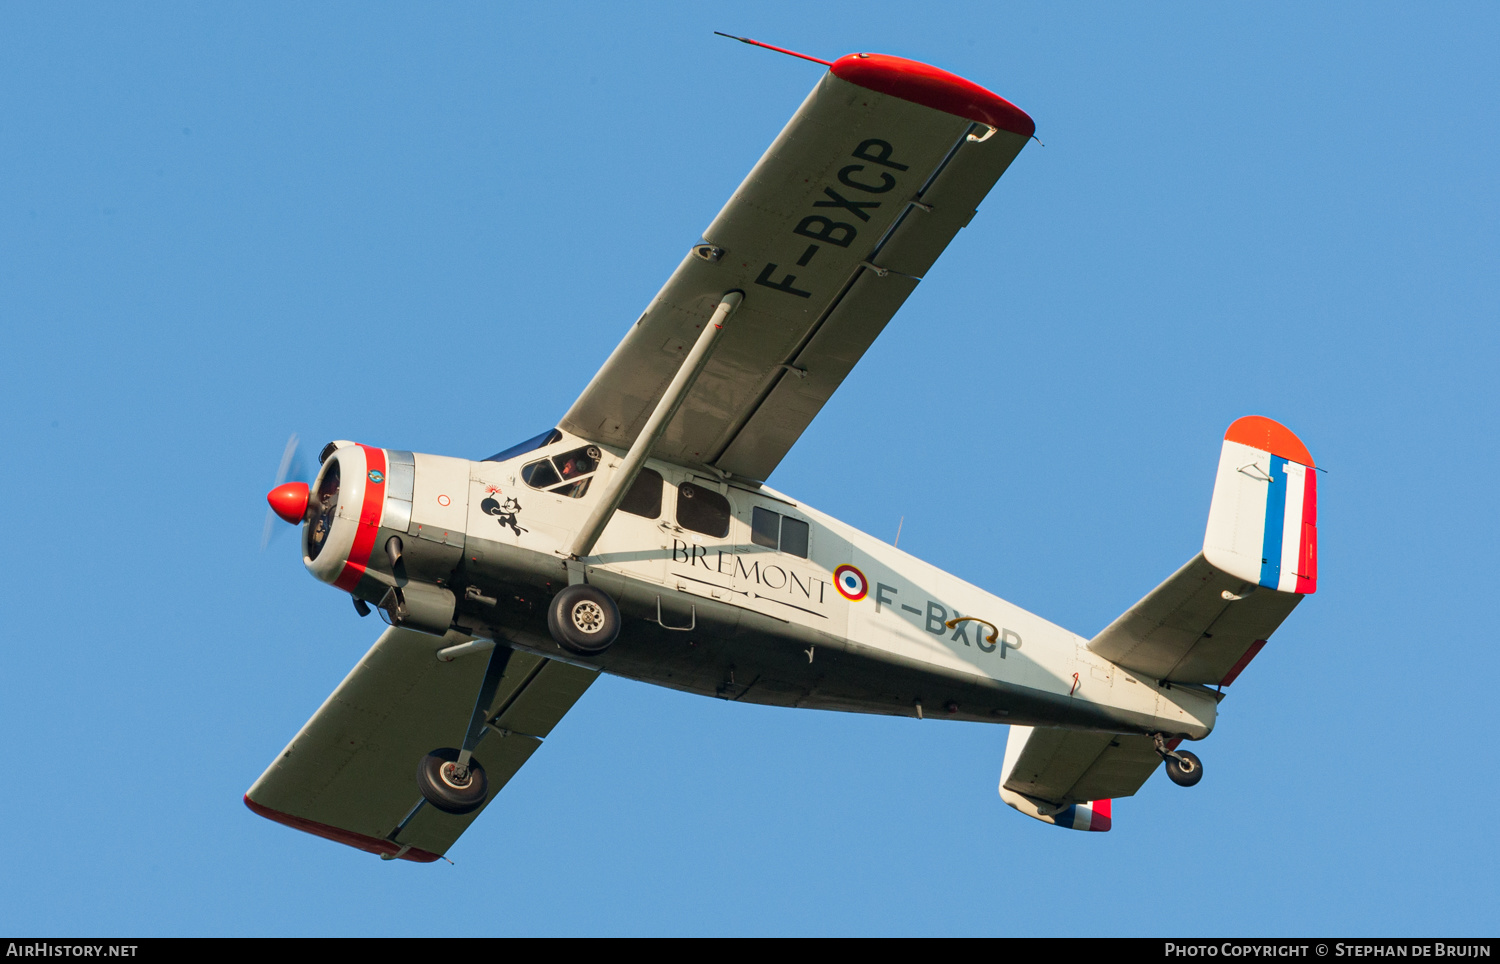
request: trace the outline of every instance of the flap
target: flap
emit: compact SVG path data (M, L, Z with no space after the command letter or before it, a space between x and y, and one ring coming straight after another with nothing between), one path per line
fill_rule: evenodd
M1027 141L1031 120L1000 98L952 75L896 58L859 55L841 60L819 83L704 234L705 243L691 251L560 423L560 428L584 438L625 448L632 443L724 293L740 289L745 299L724 327L711 359L651 454L677 463L706 464L751 480L766 479ZM945 100L931 92L961 89L967 99Z
M482 811L456 816L425 805L415 781L418 764L432 749L461 746L488 662L488 654L471 654L445 663L436 658L437 650L469 640L456 632L442 638L391 627L383 635L246 794L246 805L264 817L371 852L421 861L438 860ZM473 754L489 778L487 806L594 680L595 671L517 651L513 653L486 713L503 736L488 730Z

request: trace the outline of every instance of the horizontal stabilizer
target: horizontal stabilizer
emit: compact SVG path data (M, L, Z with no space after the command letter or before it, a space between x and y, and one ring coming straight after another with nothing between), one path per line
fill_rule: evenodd
M1088 649L1126 669L1171 682L1227 686L1302 599L1301 595L1260 589L1213 566L1200 553L1091 640Z
M1087 646L1091 651L1127 669L1170 682L1228 686L1304 596L1316 589L1316 473L1306 447L1287 429L1269 418L1249 416L1231 424L1222 446L1203 551L1099 633Z
M999 788L1001 799L1015 810L1044 822L1079 830L1106 831L1111 827L1111 799L1133 795L1161 762L1149 737L1144 736L1013 725L1010 730Z

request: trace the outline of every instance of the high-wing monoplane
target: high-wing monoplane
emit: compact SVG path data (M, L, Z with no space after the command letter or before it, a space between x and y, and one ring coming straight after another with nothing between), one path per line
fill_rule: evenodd
M1092 639L1074 634L769 487L765 481L1034 133L1031 117L1001 97L951 73L898 57L856 53L831 62L801 106L555 428L480 461L334 441L323 448L315 481L280 485L268 497L277 515L300 526L304 564L315 577L349 594L361 616L377 610L390 627L244 796L259 815L386 857L429 862L443 855L533 753L601 671L731 701L1011 725L998 793L1014 809L1049 824L1092 832L1111 829L1111 799L1134 794L1159 766L1179 785L1198 783L1203 764L1180 744L1208 736L1226 688L1316 582L1315 468L1307 449L1286 427L1258 415L1235 420L1224 437L1201 551Z

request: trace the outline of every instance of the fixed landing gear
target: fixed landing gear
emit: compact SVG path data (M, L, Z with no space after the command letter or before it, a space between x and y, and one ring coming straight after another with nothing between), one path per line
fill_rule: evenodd
M1203 773L1203 768L1200 760L1196 755L1188 751L1177 751L1174 755L1167 758L1165 766L1168 777L1177 785L1187 787L1195 785L1201 780Z
M485 732L489 711L513 651L501 642L491 650L485 674L480 686L461 748L442 748L434 750L422 758L417 769L416 782L422 797L438 810L457 815L468 814L482 807L487 800L488 788L484 767L472 756Z
M607 650L617 637L621 626L621 617L614 601L604 592L596 587L582 583L565 587L554 598L548 608L548 627L553 639L564 649L578 656L595 656Z
M416 782L423 798L438 810L457 815L472 813L484 806L488 797L488 786L484 769L473 755L490 723L489 712L512 653L511 648L498 639L490 654L485 674L476 697L468 728L460 749L440 748L426 754L418 764ZM593 656L603 652L615 641L621 626L621 616L613 600L601 590L586 583L565 587L548 606L548 625L553 637L565 650L579 656Z
M483 767L470 756L466 765L459 765L460 750L452 748L442 748L433 751L424 757L418 767L417 782L423 797L436 808L452 814L467 814L481 807L487 798L487 779Z
M1179 786L1188 787L1196 785L1203 777L1203 766L1197 755L1189 751L1176 750L1169 748L1163 734L1157 733L1152 735L1156 751L1164 759L1166 772L1170 780Z

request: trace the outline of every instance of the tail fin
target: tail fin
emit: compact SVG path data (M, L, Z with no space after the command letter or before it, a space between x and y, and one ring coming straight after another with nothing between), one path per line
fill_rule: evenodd
M1003 801L1015 810L1042 822L1080 831L1107 832L1112 828L1112 801L1107 799L1069 805L1055 812L1045 803L1008 789L1002 784L999 792Z
M1082 778L1112 746L1118 746L1112 735L1045 727L1011 725L999 787L999 795L1006 804L1021 813L1043 822L1076 830L1101 832L1111 830L1111 799L1077 800L1078 793L1096 793L1099 786L1082 784ZM1133 785L1120 787L1124 794L1132 793L1154 768L1154 761Z
M1302 594L1314 593L1317 584L1316 475L1313 459L1298 437L1273 419L1249 415L1234 422L1225 434L1204 544L1204 556L1210 564L1228 574L1266 588Z

